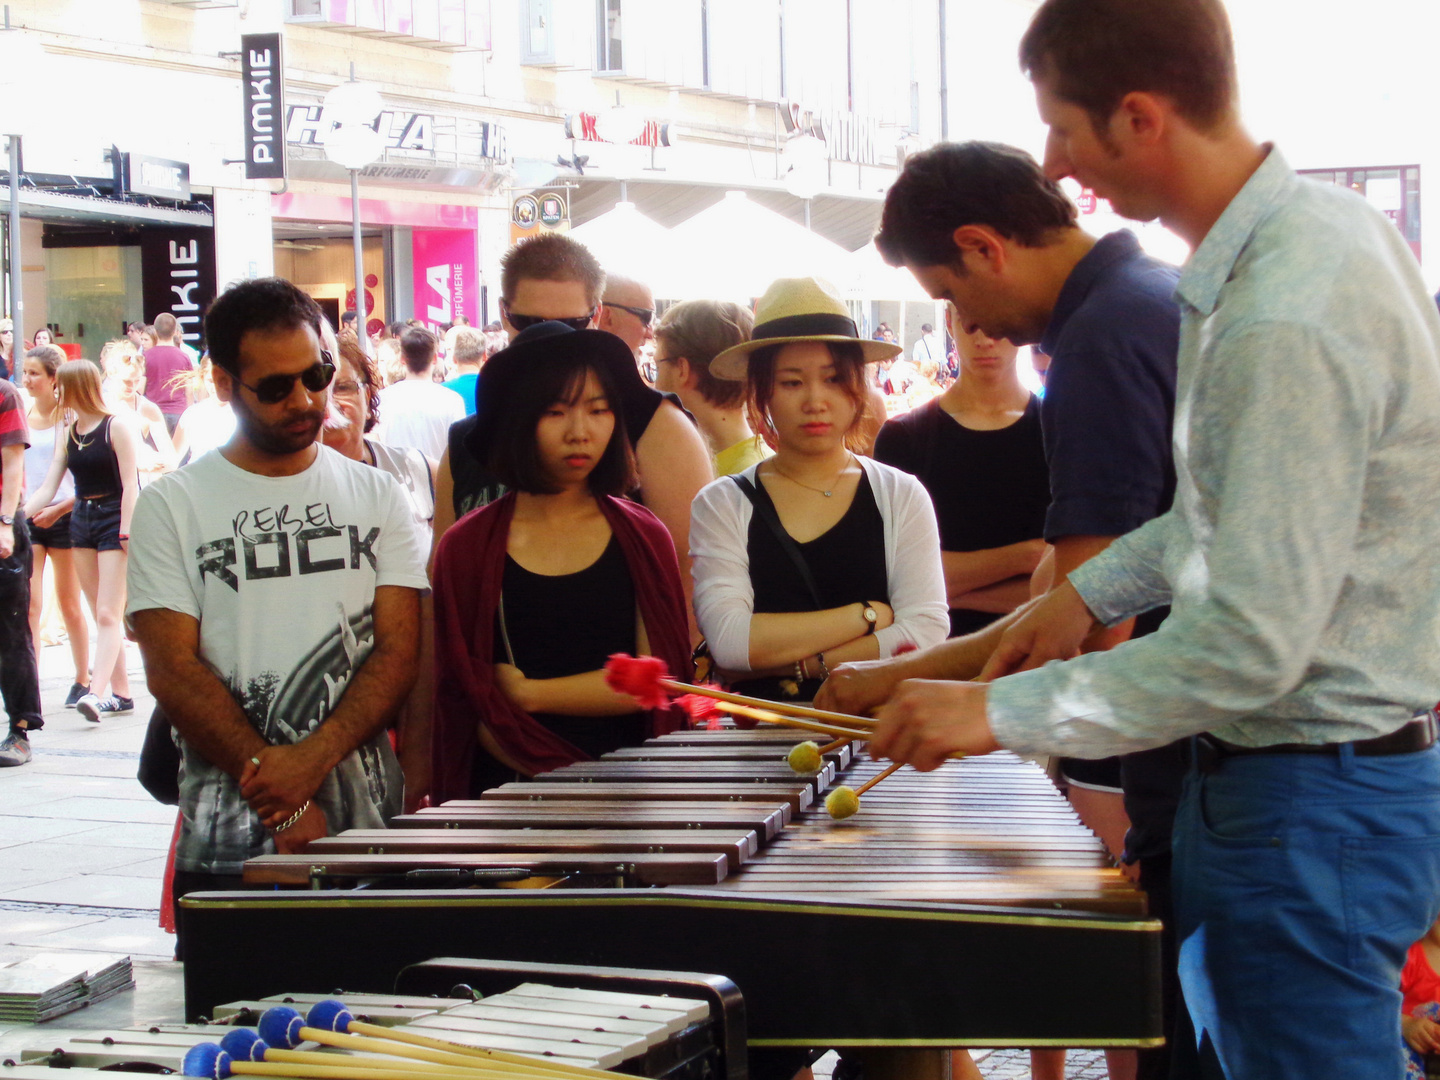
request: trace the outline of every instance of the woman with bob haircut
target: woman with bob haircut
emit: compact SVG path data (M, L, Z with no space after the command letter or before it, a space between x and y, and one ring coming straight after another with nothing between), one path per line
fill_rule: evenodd
M26 501L26 517L34 517L53 501L67 468L73 479L76 500L70 522L74 566L96 620L96 644L89 692L79 698L75 707L89 722L134 712L126 667L122 617L125 601L129 524L139 490L137 465L139 437L128 418L114 415L103 401L99 369L86 359L63 362L57 370L58 403L67 424L63 435L56 439L53 460L43 484Z
M915 477L852 452L867 412L865 365L897 354L899 345L860 339L844 302L828 283L810 277L775 281L758 303L751 340L720 353L709 366L712 375L746 382L751 425L777 451L772 458L704 487L693 504L691 535L696 617L718 668L736 691L773 700L811 700L834 663L889 657L906 647L926 647L946 638L948 615L936 520L930 498Z
M524 331L484 366L477 385L478 419L467 446L509 490L502 498L465 516L442 536L434 562L436 687L433 717L432 797L437 803L592 757L683 726L683 713L673 706L645 711L634 698L608 689L602 667L613 652L659 656L679 679L690 676L689 635L677 559L668 531L653 514L622 496L635 485L634 464L623 421L623 399L644 389L629 348L615 335L546 321Z

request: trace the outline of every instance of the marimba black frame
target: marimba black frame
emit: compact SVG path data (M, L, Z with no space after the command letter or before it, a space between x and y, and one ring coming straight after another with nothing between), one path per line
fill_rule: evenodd
M713 972L731 978L745 998L751 1047L1147 1047L1161 1044L1159 922L1130 916L961 904L835 900L666 888L656 890L223 892L192 894L181 899L186 929L186 1016L193 1021L224 1001L257 997L281 985L299 992L390 992L403 968L435 957L473 955L505 960Z

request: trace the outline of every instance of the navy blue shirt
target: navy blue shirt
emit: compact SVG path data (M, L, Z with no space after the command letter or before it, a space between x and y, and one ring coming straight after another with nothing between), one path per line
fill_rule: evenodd
M1174 409L1180 314L1174 295L1180 270L1145 255L1133 233L1122 229L1101 238L1072 271L1061 292L1039 347L1052 357L1040 414L1052 492L1043 535L1050 542L1066 536L1119 536L1168 511L1176 488L1171 437ZM1185 769L1181 742L1120 758L1121 785L1131 826L1126 838L1126 856L1129 861L1168 853L1172 822ZM1137 618L1134 636L1155 631L1169 609L1158 609Z
M1119 536L1168 510L1175 488L1171 443L1180 313L1173 295L1180 271L1144 254L1133 234L1123 229L1101 238L1073 269L1060 294L1039 347L1052 357L1040 413L1052 495L1043 533L1047 542L1068 536Z

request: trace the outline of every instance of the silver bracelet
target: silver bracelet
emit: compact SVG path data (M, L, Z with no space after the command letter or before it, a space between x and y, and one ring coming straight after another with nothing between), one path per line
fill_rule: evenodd
M307 799L284 823L274 829L274 833L278 834L289 829L299 822L299 821L311 806L311 801Z
M823 680L828 680L830 673L827 666L823 652L817 652L817 658L821 671Z

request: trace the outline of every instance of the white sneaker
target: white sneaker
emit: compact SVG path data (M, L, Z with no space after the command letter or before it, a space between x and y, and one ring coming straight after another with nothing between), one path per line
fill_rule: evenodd
M27 763L31 760L32 755L28 740L24 733L12 729L8 737L0 743L0 767L17 766Z
M93 693L86 693L76 703L75 708L86 720L98 723L102 718L105 703Z

